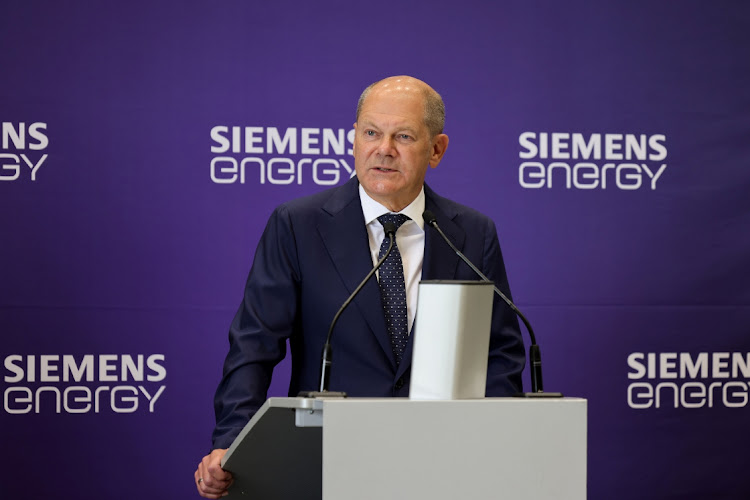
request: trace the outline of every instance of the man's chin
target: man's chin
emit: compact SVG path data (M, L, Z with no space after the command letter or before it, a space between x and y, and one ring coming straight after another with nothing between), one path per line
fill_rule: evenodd
M377 181L368 183L363 185L365 189L371 196L388 197L397 195L401 189L401 186L397 183L386 180L378 179Z

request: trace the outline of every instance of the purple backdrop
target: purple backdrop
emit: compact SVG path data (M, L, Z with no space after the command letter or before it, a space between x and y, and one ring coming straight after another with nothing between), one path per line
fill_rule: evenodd
M256 244L270 212L279 202L346 181L353 166L348 136L359 91L372 81L392 74L411 74L432 84L446 99L450 145L444 161L426 179L436 191L482 210L496 220L515 298L534 325L544 350L546 388L589 399L589 499L748 498L750 481L743 470L750 374L750 200L750 40L749 7L741 2L436 2L357 4L349 2L15 2L3 6L0 18L0 211L0 314L3 408L0 414L4 498L191 498L195 494L191 473L210 445L213 394L227 345L226 331L239 301ZM285 395L288 376L282 364L271 395Z

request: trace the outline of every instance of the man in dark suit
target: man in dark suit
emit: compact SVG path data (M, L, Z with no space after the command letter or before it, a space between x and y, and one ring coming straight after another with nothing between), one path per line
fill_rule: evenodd
M340 318L332 342L335 355L329 387L352 396L408 396L412 335L408 334L415 317L417 285L420 279L477 279L433 230L424 229L423 210L431 210L445 233L501 290L510 295L494 223L480 213L435 194L424 182L427 166L436 167L447 149L448 137L443 133L444 109L441 97L425 83L405 75L378 81L364 91L358 104L353 147L357 177L345 185L283 204L274 211L259 244L242 303L230 329L230 348L215 400L217 423L214 433L214 450L202 460L194 474L199 493L206 498L220 498L231 483L231 474L220 469L220 461L234 438L264 402L274 366L285 357L288 338L292 353L292 370L289 394L318 389L321 351L332 317L377 260L384 235L382 216L399 218L401 224L396 233L401 307L394 309L381 291L384 279L370 281ZM509 396L521 390L521 373L526 359L516 317L504 303L494 299L486 394L490 396Z

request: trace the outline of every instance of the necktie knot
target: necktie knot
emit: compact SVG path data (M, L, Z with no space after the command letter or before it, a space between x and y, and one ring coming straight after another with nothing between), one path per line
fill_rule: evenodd
M389 222L394 224L397 229L407 221L411 219L407 216L403 214L393 213L388 213L382 215L378 217L378 221L384 226Z

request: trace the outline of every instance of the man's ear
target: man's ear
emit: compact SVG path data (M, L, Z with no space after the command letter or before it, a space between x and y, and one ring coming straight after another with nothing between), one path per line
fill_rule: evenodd
M449 139L446 134L438 134L433 140L430 159L429 164L431 168L435 168L440 162L448 147Z

